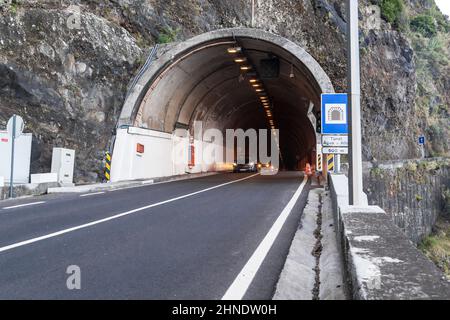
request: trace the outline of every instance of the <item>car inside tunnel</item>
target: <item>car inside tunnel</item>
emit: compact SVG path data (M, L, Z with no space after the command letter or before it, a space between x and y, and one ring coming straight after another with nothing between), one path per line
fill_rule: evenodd
M194 136L195 123L201 123L203 130L216 129L224 133L228 129L258 130L265 129L275 133L275 142L279 151L279 169L284 170L303 170L306 163L315 163L316 134L311 114L318 117L320 108L320 96L324 91L333 92L331 82L317 62L302 48L284 38L259 30L242 28L220 30L198 36L185 42L160 48L161 52L152 57L151 65L142 75L131 90L123 109L117 129L126 129L130 135L130 128L137 128L169 137L179 130L187 130L190 136ZM131 159L123 152L135 155L134 148L135 139L126 143L117 136L114 149L115 159L119 158L120 166L113 164L113 170L124 171ZM205 167L172 169L172 175L195 170L205 171ZM159 159L150 158L158 168L158 162L170 160ZM216 165L215 170L225 169L230 167ZM141 178L154 176L156 171L152 172ZM136 178L136 170L132 169L132 178ZM167 148L164 152L174 154ZM166 169L170 171L166 162Z

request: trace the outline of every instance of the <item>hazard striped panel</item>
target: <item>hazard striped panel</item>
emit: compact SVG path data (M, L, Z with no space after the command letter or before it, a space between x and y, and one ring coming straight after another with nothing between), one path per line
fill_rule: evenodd
M320 171L319 172L323 171L323 157L322 153L317 153L317 160L316 167L316 171Z
M327 157L327 168L329 172L333 171L335 170L335 166L334 155L332 154L328 154Z
M105 177L107 181L110 181L111 163L111 160L112 158L110 153L108 152L107 151L105 158Z

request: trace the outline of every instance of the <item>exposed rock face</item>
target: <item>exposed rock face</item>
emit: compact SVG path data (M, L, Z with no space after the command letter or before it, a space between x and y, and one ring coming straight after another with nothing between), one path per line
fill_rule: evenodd
M101 160L120 110L128 82L137 66L137 62L142 53L135 40L126 30L89 12L83 12L81 16L83 22L80 29L69 29L66 22L72 13L62 8L25 8L19 7L16 13L3 12L0 18L0 121L3 126L14 112L24 117L27 130L34 133L32 160L32 172L48 171L51 161L51 154L53 146L72 148L77 150L77 167L76 178L79 182L97 180L96 171L101 169Z
M16 5L0 8L0 126L4 125L14 111L26 119L28 130L35 134L32 171L49 171L52 146L73 148L77 150L76 181L96 181L103 153L108 144L126 93L126 88L151 46L163 35L169 34L172 40L180 40L218 28L250 25L251 8L247 0L177 0L45 1L15 1ZM419 155L415 138L425 124L418 119L415 106L417 85L413 50L405 36L391 28L389 24L382 22L381 30L361 30L364 146L364 159L371 160L413 158ZM343 1L333 0L257 0L256 27L282 35L304 47L322 66L329 75L337 91L346 90L345 10ZM74 13L68 10L68 5L77 5L80 10L80 28L69 28L66 21ZM367 6L371 1L361 1L362 17Z

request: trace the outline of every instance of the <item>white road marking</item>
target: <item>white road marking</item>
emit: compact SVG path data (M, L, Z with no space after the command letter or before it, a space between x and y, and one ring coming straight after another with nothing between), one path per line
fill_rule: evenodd
M295 205L302 192L308 180L308 178L305 174L303 181L289 202L285 207L267 234L241 271L226 292L222 299L223 300L241 300L244 296L259 269L272 246Z
M0 248L0 253L30 244L47 239L55 237L78 230L86 228L109 221L123 217L129 215L158 206L162 205L186 198L209 191L228 185L249 179L258 175L259 174L255 174L250 176L218 185L205 189L174 198L156 203L150 205L135 209L109 217L103 219L97 220L81 225L69 228L45 235L9 245Z
M8 210L18 208L31 206L45 203L45 201L39 201L41 202L36 202L24 204L17 205L8 207L4 207L3 210Z
M92 196L96 195L105 194L105 192L95 192L97 193L92 193L80 195L80 197L85 197Z

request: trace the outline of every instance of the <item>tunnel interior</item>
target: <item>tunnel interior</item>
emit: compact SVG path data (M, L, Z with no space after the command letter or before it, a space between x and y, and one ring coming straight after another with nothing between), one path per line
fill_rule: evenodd
M279 129L279 150L281 155L280 168L291 170L301 169L302 163L311 162L316 145L316 133L308 115L308 109L318 116L320 108L320 96L325 87L317 79L314 68L305 64L299 56L278 43L255 37L231 33L229 36L215 37L207 41L202 41L171 55L147 81L133 105L130 118L133 126L171 133L178 128L192 129L195 121L201 121L204 129L214 128L224 131L228 129ZM308 60L312 59L305 51ZM288 47L293 44L289 42Z

